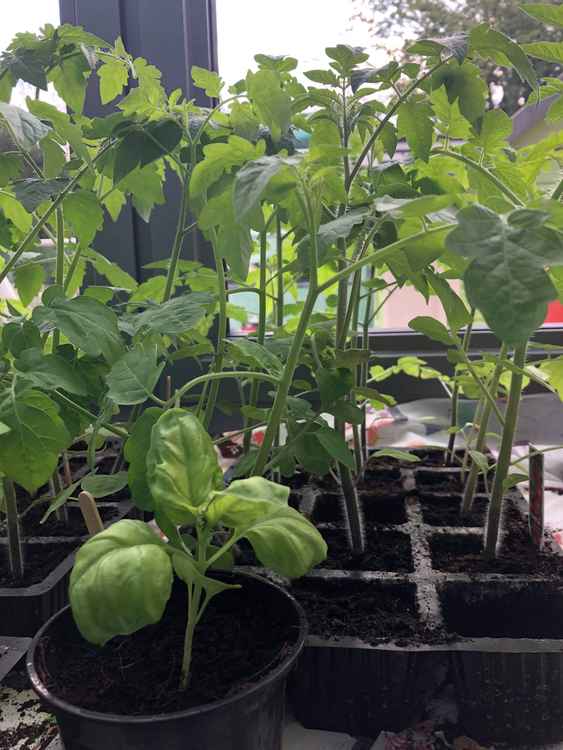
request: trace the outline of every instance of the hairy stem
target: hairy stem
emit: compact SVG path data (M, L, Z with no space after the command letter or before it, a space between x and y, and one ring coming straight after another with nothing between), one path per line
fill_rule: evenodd
M477 484L479 473L479 467L473 460L464 489L462 505L462 514L468 513L472 510ZM475 445L475 450L481 453L485 450L488 427L492 412L492 408L489 402L485 401L479 425L479 429ZM499 354L499 359L497 363L491 380L490 389L493 396L496 397L499 383L503 370L503 361L507 354L508 348L506 344L503 344Z
M226 278L223 259L217 254L217 238L213 231L212 238L212 244L217 276L217 284L219 308L218 325L218 338L212 372L217 374L222 371L224 362L227 332L228 327ZM203 419L204 426L208 428L213 417L218 394L219 385L219 381L214 381L209 388L209 394L205 408Z
M518 418L524 374L520 372L513 372L506 411L498 459L492 488L485 535L485 554L489 557L494 557L497 553L504 494L504 484L508 474L511 460L511 455ZM527 348L527 341L517 346L514 353L514 365L521 370L525 367Z
M459 407L459 383L456 378L452 394L452 406L451 421L450 425L452 429L449 439L445 457L445 464L453 463L456 436L453 430L457 426ZM464 336L462 346L465 353L469 350L473 326L475 318L475 310L473 307L471 314Z
M262 444L259 451L252 475L262 475L266 466L274 440L278 433L286 403L309 323L317 297L316 284L310 284L298 326L295 332L282 377L277 390Z
M188 212L188 187L186 183L182 181L181 186L182 195L175 234L171 251L170 261L168 269L165 288L162 301L166 302L170 299L175 287L176 276L185 234L185 228Z
M259 312L257 334L257 341L259 345L264 345L266 334L266 312L267 292L266 288L267 278L267 235L265 230L260 233L260 256L259 279ZM258 380L254 380L252 384L249 399L249 406L256 407L258 399L259 389L259 384ZM249 452L251 445L252 432L248 432L244 434L243 446L245 455ZM245 419L245 427L255 422L255 420L251 420Z
M23 579L24 573L24 564L21 533L18 515L15 487L13 481L6 478L4 480L4 491L6 508L7 520L8 554L10 570L13 577L17 580Z
M457 160L474 170L478 172L494 185L516 206L524 206L523 202L508 186L485 167L479 163L460 153L445 149L434 149L431 155L436 156L446 156Z

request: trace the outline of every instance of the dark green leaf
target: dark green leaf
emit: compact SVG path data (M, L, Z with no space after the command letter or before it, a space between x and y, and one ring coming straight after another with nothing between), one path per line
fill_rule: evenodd
M494 29L483 23L473 28L470 33L470 52L475 52L486 58L491 58L498 64L514 67L523 81L526 81L531 88L537 88L538 82L534 69L522 48L503 33Z
M411 98L399 106L398 117L398 128L400 136L404 136L415 157L427 161L429 157L432 146L432 140L434 128L432 118L433 112L429 103Z
M34 492L50 478L55 470L60 452L68 447L71 439L54 402L46 395L36 390L27 390L14 397L10 394L0 405L0 419L11 431L0 435L0 471L30 492Z
M28 178L14 183L13 188L16 197L22 204L28 212L33 212L40 204L56 195L60 193L64 187L68 184L68 179L64 178L56 178L48 180L44 180L36 178Z
M80 375L68 360L57 354L43 354L40 348L31 348L23 350L15 362L15 367L24 375L25 379L29 380L37 387L45 390L62 389L76 395L88 395L87 387Z
M164 363L158 364L156 348L147 349L140 348L129 351L114 363L106 378L108 389L107 397L120 405L132 405L144 403L153 393L164 367Z
M556 298L557 293L545 270L545 265L563 265L563 238L559 232L544 225L546 214L540 211L517 209L505 220L493 212L480 206L471 206L459 212L459 226L446 239L449 248L472 260L464 276L465 287L470 304L478 308L493 331L506 343L516 344L530 337L545 319L548 301Z
M81 296L69 300L59 297L54 298L45 306L35 308L32 319L39 324L49 324L57 328L77 347L87 354L94 357L102 355L109 363L113 363L123 353L123 346L117 326L117 318L114 312L96 300L85 296Z
M21 302L27 307L41 290L45 281L45 272L43 267L38 264L28 264L17 267L15 273L15 283Z
M173 299L163 304L150 307L143 312L135 316L134 325L137 332L144 326L157 333L173 336L182 334L194 329L206 315L210 304L214 301L214 296L204 292L193 292Z
M409 327L414 330L425 335L429 338L449 346L455 345L456 340L442 323L432 318L423 316L418 316L409 322Z
M96 474L90 474L81 480L82 489L90 493L95 498L102 498L117 493L127 486L128 482L128 475L126 471L122 471L115 474L108 475Z

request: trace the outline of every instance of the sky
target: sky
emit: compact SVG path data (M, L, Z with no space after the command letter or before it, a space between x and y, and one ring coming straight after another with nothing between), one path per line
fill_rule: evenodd
M229 85L244 76L248 68L256 66L252 57L259 52L276 55L289 54L299 59L301 71L326 65L325 47L342 43L370 47L367 25L351 22L354 0L285 0L281 3L277 0L217 0L219 71ZM37 31L46 23L59 24L59 0L0 0L0 51L4 49L18 31ZM384 60L376 55L372 62L381 65ZM19 100L27 92L19 91ZM166 0L153 0L160 3Z
M243 77L249 68L254 67L253 54L260 53L278 55L285 54L295 56L299 61L301 71L327 65L324 47L345 43L355 46L371 46L366 25L350 22L354 6L351 0L253 0L217 0L217 10L219 71L229 85Z

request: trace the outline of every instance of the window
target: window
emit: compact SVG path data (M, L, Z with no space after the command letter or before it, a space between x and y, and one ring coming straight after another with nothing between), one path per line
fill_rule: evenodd
M219 73L230 86L244 76L249 68L255 67L254 54L291 55L299 60L299 71L326 67L327 61L324 50L326 46L341 43L364 47L370 54L370 64L381 65L388 61L387 53L374 43L373 28L358 11L360 6L356 0L329 2L325 0L287 0L281 5L273 0L247 0L243 3L236 3L231 0L216 0L217 22L217 45ZM430 296L428 303L418 290L409 285L393 291L393 287L374 293L373 308L378 311L373 320L372 330L406 329L410 320L417 316L429 315L445 322L445 315L437 296ZM257 295L250 293L237 295L236 304L246 310L247 321L231 319L231 333L251 333L255 328L258 310ZM521 116L520 112L514 116L514 132L518 134L519 142L515 146L529 142L528 135L537 130L537 116ZM550 304L545 325L563 325L563 305L557 301ZM299 284L290 302L297 302L305 297L306 287ZM390 37L387 44L390 49L402 46L402 40Z

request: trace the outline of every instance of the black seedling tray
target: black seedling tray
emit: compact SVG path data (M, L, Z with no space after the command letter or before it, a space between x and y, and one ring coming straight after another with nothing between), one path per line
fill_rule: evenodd
M461 494L432 491L432 486L442 486L445 479L455 484L460 469L398 467L399 485L386 464L384 479L395 494L360 491L368 536L399 533L410 542L412 564L408 573L392 569L372 571L318 568L293 585L293 592L309 615L311 637L291 681L290 694L296 718L307 727L373 737L383 730L400 730L424 718L437 695L449 694L460 725L473 737L486 742L549 742L563 739L563 561L550 556L560 556L559 547L546 540L546 554L554 564L550 574L449 572L433 562L432 550L440 540L455 538L480 552L487 497L478 495L471 526L464 525L451 509L461 502ZM307 484L294 491L291 502L307 514L323 533L341 523L338 496ZM360 607L359 622L367 622L382 608L390 607L389 627L366 641L354 636L354 619ZM324 606L329 616L340 606L341 624L330 634L316 632L317 617ZM511 492L508 502L526 525L526 504L519 493ZM449 525L437 526L441 502ZM308 610L310 592L317 598ZM375 477L367 475L364 487Z
M72 551L41 581L32 585L21 587L0 587L0 635L32 637L46 620L68 603L68 585L76 551L88 536L84 535L79 537L31 537L25 539L25 544L36 546L48 545L55 546L68 546ZM106 525L106 527L134 513L132 503L99 503L99 507L114 507L118 513ZM0 537L0 560L7 560L7 540Z

